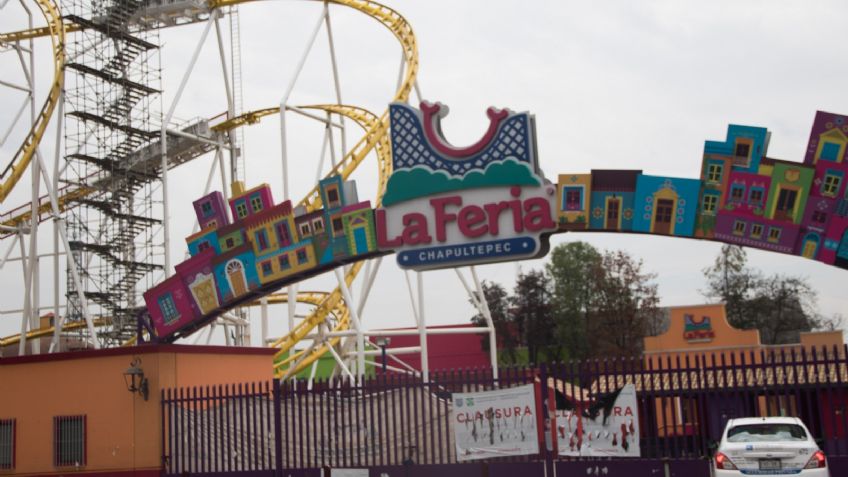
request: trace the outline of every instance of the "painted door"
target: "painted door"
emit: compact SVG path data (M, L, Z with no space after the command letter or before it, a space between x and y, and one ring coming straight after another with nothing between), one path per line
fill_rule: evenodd
M368 244L366 231L364 227L359 227L361 228L357 228L353 231L354 235L355 249L353 253L358 254L367 253L368 249Z
M237 260L233 260L227 263L226 270L228 279L232 289L233 297L238 297L246 293L247 288L243 265Z
M848 268L848 228L844 232L837 251L836 259L834 264L844 268Z
M198 276L196 280L190 286L192 293L201 309L201 313L205 315L215 309L218 305L216 291L214 285L214 281L208 276Z
M655 206L654 227L653 233L660 234L670 234L673 217L673 213L674 201L667 199L658 199Z
M618 230L619 226L619 220L621 205L621 198L610 198L607 202L607 206L605 222L605 229L610 230Z
M802 256L812 259L815 258L816 251L818 243L817 239L813 237L809 237L805 240L802 252Z

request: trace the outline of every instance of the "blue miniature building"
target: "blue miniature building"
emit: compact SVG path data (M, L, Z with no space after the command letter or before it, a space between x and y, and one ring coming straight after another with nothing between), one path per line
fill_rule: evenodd
M634 201L634 211L633 230L637 232L681 236L693 236L696 216L699 209L698 205L701 181L696 179L687 179L642 175L638 175Z

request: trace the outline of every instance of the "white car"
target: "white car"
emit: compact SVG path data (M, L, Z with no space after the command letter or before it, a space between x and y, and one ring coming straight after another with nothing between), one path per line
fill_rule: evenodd
M797 475L805 477L829 477L826 456L820 449L801 420L793 417L734 418L728 421L714 459L715 469L714 477L723 477L749 475Z

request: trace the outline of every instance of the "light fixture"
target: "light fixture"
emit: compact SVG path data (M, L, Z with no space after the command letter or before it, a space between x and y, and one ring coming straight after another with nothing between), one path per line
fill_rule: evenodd
M387 371L387 361L386 350L387 346L391 343L391 337L381 336L376 338L376 343L381 349L382 353L382 374L385 375Z
M130 367L123 374L128 391L132 393L138 392L144 399L146 402L148 399L149 392L148 385L148 380L144 375L143 369L140 366L141 362L140 358L137 357L133 359Z

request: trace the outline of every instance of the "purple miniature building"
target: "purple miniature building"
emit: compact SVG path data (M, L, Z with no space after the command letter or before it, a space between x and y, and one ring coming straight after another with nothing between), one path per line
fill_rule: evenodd
M272 207L274 204L270 188L267 184L262 184L245 192L243 182L238 181L233 183L233 194L229 201L230 206L234 222L240 221L252 216Z
M175 266L177 273L187 288L200 315L207 315L221 306L221 301L214 277L214 272L212 261L216 254L214 248L207 248L196 255Z
M200 228L202 230L208 227L217 228L225 226L230 224L229 218L227 214L225 202L222 194L218 190L211 193L193 202L194 207Z
M167 336L195 320L199 314L187 288L179 275L173 275L143 294L155 331L158 336Z

